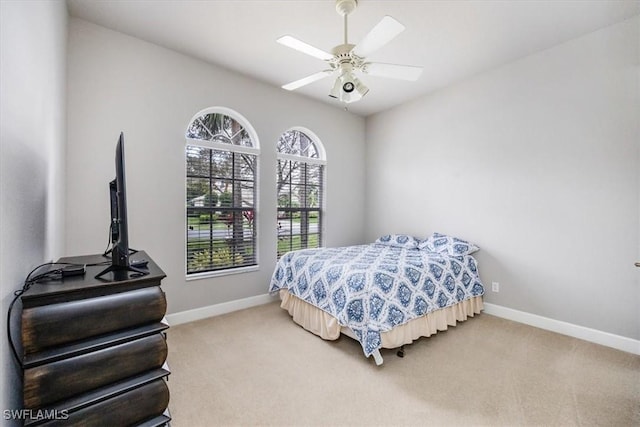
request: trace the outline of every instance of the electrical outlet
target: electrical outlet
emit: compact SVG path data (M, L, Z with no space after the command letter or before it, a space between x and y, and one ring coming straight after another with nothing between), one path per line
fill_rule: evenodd
M499 282L492 282L492 291L497 293L498 291L499 293Z

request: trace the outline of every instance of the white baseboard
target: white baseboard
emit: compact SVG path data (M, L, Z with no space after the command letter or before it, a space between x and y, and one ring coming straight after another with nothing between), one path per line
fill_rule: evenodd
M484 305L484 312L488 314L558 333L620 350L638 355L640 355L640 341L625 337L569 323L552 319L537 315L485 302Z
M173 326L227 313L269 303L278 300L278 295L272 296L268 294L264 294L246 298L208 306L176 313L168 314L166 318L169 324Z
M537 315L485 302L483 311L488 314L525 324L613 348L635 354L640 356L640 341L625 337ZM278 300L278 295L263 294L255 296L171 314L165 316L170 325L177 325L248 308L269 303Z

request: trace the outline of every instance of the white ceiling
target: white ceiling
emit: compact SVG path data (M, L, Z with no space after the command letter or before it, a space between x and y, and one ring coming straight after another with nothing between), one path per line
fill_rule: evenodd
M416 83L364 75L361 79L371 90L362 100L349 105L349 111L364 116L380 112L463 79L620 21L640 13L640 0L606 0L400 1L358 0L358 7L349 17L349 42L356 43L385 15L391 15L406 26L406 30L390 43L370 56L370 61L424 66L423 74ZM342 17L336 14L334 0L285 0L271 1L235 0L231 1L131 0L67 0L71 15L201 59L278 87L326 68L323 62L278 44L274 41L282 35L289 34L326 51L341 43L343 38ZM299 94L320 100L340 108L345 106L327 96L334 79L326 78L298 90Z

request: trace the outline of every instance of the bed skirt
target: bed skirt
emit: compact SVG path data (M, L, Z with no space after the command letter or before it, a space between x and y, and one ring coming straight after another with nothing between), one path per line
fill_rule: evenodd
M455 326L457 322L462 321L479 313L483 310L483 304L482 295L462 301L455 305L434 311L397 327L390 331L381 333L382 348L396 348L409 343L421 337L427 337L440 331L447 330L449 326ZM336 340L343 333L353 338L353 333L347 326L339 324L336 318L316 307L302 300L291 294L285 289L281 289L279 293L282 308L288 311L294 321L305 329L326 340Z

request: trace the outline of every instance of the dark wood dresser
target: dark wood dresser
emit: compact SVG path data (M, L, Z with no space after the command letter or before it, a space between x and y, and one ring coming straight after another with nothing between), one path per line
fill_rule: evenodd
M157 426L169 424L170 418L168 410L169 392L166 382L169 371L166 361L167 355L166 330L169 326L165 320L166 298L160 286L165 274L144 251L138 251L130 259L146 259L149 274L135 278L126 274L116 280L100 280L93 277L106 267L102 265L87 266L85 274L35 284L22 294L21 332L24 406L26 415L25 426L88 426L123 425ZM109 260L100 255L63 258L58 261L77 264L98 264Z

